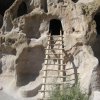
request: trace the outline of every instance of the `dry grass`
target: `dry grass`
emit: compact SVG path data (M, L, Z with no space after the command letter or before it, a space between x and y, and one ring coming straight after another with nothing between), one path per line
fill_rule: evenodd
M65 86L62 91L59 89L59 86L56 86L53 90L53 91L50 95L50 99L53 100L88 100L88 96L87 95L82 93L79 87L79 85L77 85L73 87L68 88L70 87L66 86Z

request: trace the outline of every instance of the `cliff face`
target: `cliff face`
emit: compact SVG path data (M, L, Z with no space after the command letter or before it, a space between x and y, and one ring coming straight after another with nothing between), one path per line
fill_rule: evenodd
M79 80L81 87L81 89L87 92L87 94L90 90L93 95L95 90L96 92L99 88L99 86L97 90L96 88L99 84L98 85L99 77L99 70L98 72L99 67L99 63L100 57L99 48L97 44L99 44L99 35L100 31L98 27L100 26L98 22L100 18L100 1L98 0L44 0L1 0L0 3L0 28L1 26L0 33L0 84L6 92L10 91L10 94L14 94L11 92L16 92L18 96L22 96L23 95L27 97L29 96L35 97L38 93L38 91L41 87L42 80L41 77L42 73L41 72L42 66L44 62L45 52L44 48L46 47L47 37L48 32L49 34L49 29L50 21L53 19L57 19L61 22L64 36L64 43L65 47L64 49L67 54L64 58L68 58L71 57L67 63L66 68L75 66L79 68L78 69L80 80ZM95 79L91 77L93 72L95 75L94 74L96 81ZM31 95L29 95L30 91L32 91Z

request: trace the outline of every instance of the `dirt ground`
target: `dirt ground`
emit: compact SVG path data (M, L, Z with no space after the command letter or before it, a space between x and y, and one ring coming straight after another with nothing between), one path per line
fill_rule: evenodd
M0 100L17 100L7 94L1 91L0 92Z

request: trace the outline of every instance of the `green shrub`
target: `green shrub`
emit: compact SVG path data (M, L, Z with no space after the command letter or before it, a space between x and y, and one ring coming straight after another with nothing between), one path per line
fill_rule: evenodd
M77 86L71 87L65 86L62 91L60 90L59 86L57 86L55 87L50 95L50 99L53 100L88 100L88 96L87 95L82 93L79 87L79 85L75 85Z

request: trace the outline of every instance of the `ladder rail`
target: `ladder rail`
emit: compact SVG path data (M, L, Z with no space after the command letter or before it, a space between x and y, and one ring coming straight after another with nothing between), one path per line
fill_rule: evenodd
M43 83L46 83L46 78L43 78ZM47 76L47 71L45 71L44 74L44 76ZM44 90L46 90L46 86L44 84L43 89ZM49 36L48 39L48 44L50 44L50 40L49 42L50 38ZM47 49L51 48L50 47L50 45L47 45ZM48 65L45 65L45 69L47 70ZM45 98L45 91L43 94L43 98ZM44 62L48 64L48 60L44 60L46 61ZM49 53L49 50L46 50L46 53ZM49 55L46 55L46 57L47 59ZM49 33L49 35L50 35L50 34Z

